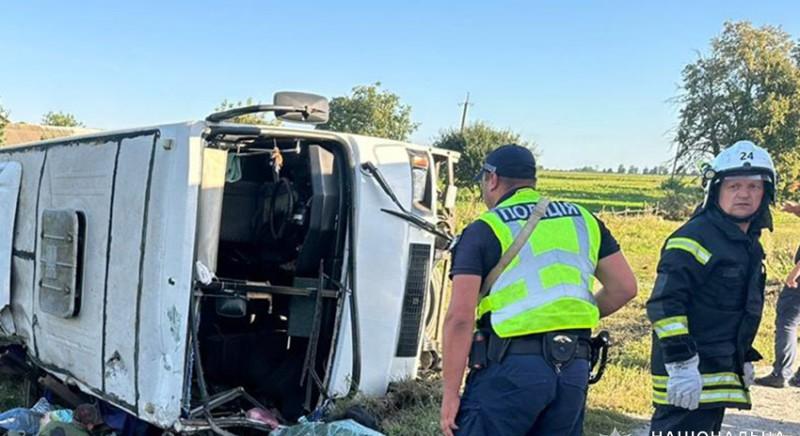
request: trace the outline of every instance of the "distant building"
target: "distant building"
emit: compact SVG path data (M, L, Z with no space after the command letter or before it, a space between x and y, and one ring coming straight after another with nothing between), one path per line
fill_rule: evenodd
M96 129L90 129L78 127L73 128L69 127L63 127L47 126L23 123L10 123L5 128L3 132L3 146L15 145L68 136L78 135L90 133L99 131Z

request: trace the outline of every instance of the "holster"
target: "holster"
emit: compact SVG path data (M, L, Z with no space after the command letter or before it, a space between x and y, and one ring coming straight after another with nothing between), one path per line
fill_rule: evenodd
M479 329L474 332L471 346L468 361L468 365L471 370L479 370L485 368L488 364L488 340L489 336L486 331Z
M608 351L610 344L610 334L606 331L600 331L598 335L592 338L590 342L591 346L590 373L589 384L593 384L598 382L601 379L607 365ZM599 363L599 366L595 372L595 369Z

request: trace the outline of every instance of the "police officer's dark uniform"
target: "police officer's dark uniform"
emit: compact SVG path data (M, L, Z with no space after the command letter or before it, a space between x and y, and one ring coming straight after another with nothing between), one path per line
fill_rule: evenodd
M765 272L763 264L764 252L759 240L762 229L772 227L768 206L772 193L765 192L762 204L745 234L732 217L727 215L719 208L717 200L718 188L712 186L704 207L669 237L662 248L654 289L647 305L647 314L654 327L651 360L654 412L651 425L651 432L704 431L719 431L726 407L749 409L751 405L749 392L743 381L744 363L760 360L761 356L752 346L760 323L764 300ZM667 398L668 371L665 364L687 361L699 355L699 371L703 378L698 409L692 410L672 405Z
M554 365L542 345L557 332L543 332L520 336L504 341L497 336L497 329L504 329L503 324L490 321L492 302L484 298L478 308L479 319L478 326L490 338L485 368L470 371L462 398L457 421L459 435L557 435L581 435L590 368L588 341L592 328L563 329L582 344L568 363ZM510 239L498 236L505 224L524 223L540 196L533 189L526 187L513 190L500 199L497 206L465 229L454 248L451 276L462 274L480 275L484 280L498 262ZM552 202L538 228L547 229L549 219L551 225L562 225L572 220L594 226L592 256L595 261L618 252L620 247L602 222L579 206L565 202ZM487 162L500 170L507 163L504 159L517 159L512 151L506 154L501 149L487 156ZM537 240L533 237L532 245L537 245Z

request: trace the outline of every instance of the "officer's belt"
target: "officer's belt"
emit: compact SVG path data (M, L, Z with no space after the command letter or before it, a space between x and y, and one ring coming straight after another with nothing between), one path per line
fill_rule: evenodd
M505 339L499 337L492 332L489 336L488 343L488 351L487 356L490 361L500 362L505 355L544 355L544 344L545 334L535 334ZM589 338L580 337L574 357L580 359L591 360L591 346Z

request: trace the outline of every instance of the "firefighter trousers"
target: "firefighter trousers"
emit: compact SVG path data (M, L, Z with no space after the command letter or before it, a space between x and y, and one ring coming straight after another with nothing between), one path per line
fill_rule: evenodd
M717 408L691 410L667 405L656 405L654 414L651 421L650 434L655 436L662 435L666 436L670 432L675 435L680 431L686 434L705 432L709 434L720 431L724 416L725 408L721 407Z

